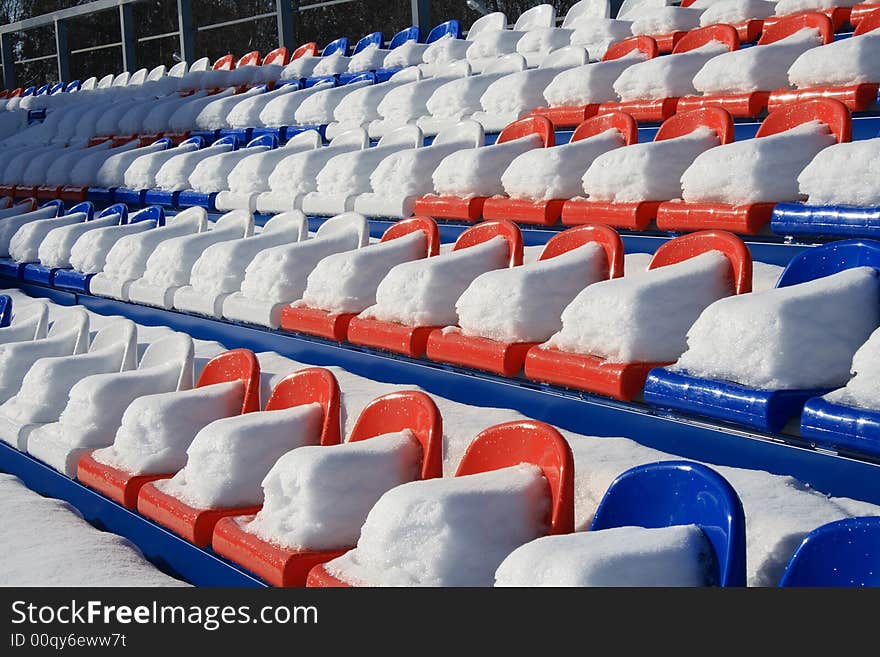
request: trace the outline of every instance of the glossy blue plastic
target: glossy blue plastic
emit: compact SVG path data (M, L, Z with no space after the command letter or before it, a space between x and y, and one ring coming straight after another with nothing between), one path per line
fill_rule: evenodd
M332 41L325 46L322 52L322 56L327 56L341 51L342 55L348 55L349 42L347 37L341 37L333 41Z
M842 206L813 206L800 203L780 203L775 206L771 221L771 229L775 234L791 236L830 237L866 237L875 238L880 237L880 206L864 207Z
M146 190L143 197L143 203L150 205L160 205L166 207L177 207L180 191L150 190Z
M302 79L302 88L311 88L320 83L327 83L333 86L338 86L338 80L337 76L321 76L319 77L310 77Z
M253 128L229 128L219 130L219 138L229 137L230 136L235 138L242 143L248 143L253 137Z
M193 136L192 135L180 143L180 146L192 144L196 144L199 150L205 146L205 141L202 137L197 135Z
M220 131L218 130L201 130L197 131L191 131L189 135L191 137L196 136L201 137L206 145L211 145L221 137L219 135Z
M856 517L832 522L815 529L806 536L789 563L780 581L780 587L880 587L880 517Z
M53 85L49 91L49 95L52 95L64 89L64 84L63 82L59 82L54 85Z
M376 72L370 71L361 71L363 72L351 73L342 73L337 76L338 85L342 86L363 81L368 81L372 84L375 84L377 80Z
M288 126L281 128L283 140L285 143L297 135L310 130L314 130L318 132L323 141L326 137L325 133L326 129L326 126L323 125L319 126Z
M22 92L21 97L25 97L33 95L35 95L36 90L36 86L29 86Z
M0 277L17 280L21 278L21 273L25 263L20 263L9 257L0 258Z
M448 35L456 39L460 39L462 34L461 25L459 21L455 19L452 19L436 25L430 32L425 42L429 44L434 42Z
M637 466L619 475L609 487L597 510L590 527L591 531L627 526L658 528L680 525L698 525L714 548L716 561L712 579L713 584L729 587L746 585L746 531L743 507L737 494L727 480L711 468L698 463L683 461L666 461Z
M121 203L125 203L131 206L140 206L144 205L145 197L147 190L135 190L127 188L116 188L114 191L114 201Z
M173 146L171 139L167 137L162 137L153 141L151 145L163 145L163 150L169 148Z
M373 45L380 47L384 44L384 37L381 32L375 31L377 32L370 33L362 37L357 41L352 54L357 54L366 48Z
M263 134L253 139L247 143L246 148L257 147L267 147L274 150L278 145L278 141L276 136L272 134Z
M94 204L90 201L85 201L76 204L68 209L64 214L68 215L76 213L83 212L87 214L87 221L92 219L95 211ZM51 202L44 205L43 207L48 206Z
M774 433L780 432L790 419L799 415L807 400L826 394L828 389L786 390L761 390L730 382L692 376L685 372L674 372L666 368L656 368L649 373L644 390L644 402L656 407L709 417L750 427L763 431ZM870 266L880 270L880 242L869 240L851 240L831 243L803 251L790 261L777 282L777 288L794 285L830 275L843 270L861 266Z
M801 418L801 435L817 446L844 454L851 454L880 460L880 411L848 406L832 402L818 396L807 401L804 406Z
M56 288L72 292L81 293L89 293L89 283L95 274L85 274L72 269L60 269L55 271L52 281L52 286Z
M380 83L388 81L392 76L403 69L398 67L398 68L379 69L374 72L376 78L376 82Z
M11 324L13 309L13 301L11 296L3 294L5 295L0 295L0 328L7 327Z
M116 188L89 187L86 194L86 198L90 201L98 204L111 203L115 201L114 193Z
M39 109L32 109L27 111L27 119L28 125L44 121L46 117L46 110L44 107Z
M105 217L115 214L120 214L120 224L124 224L128 223L128 207L123 203L116 203L100 211L97 216L98 218Z
M74 80L67 84L65 88L65 92L71 92L80 90L81 83L79 80Z
M54 199L43 203L40 207L41 209L51 207L55 209L55 215L53 216L58 216L64 212L64 202L58 199Z
M176 204L180 208L195 207L202 207L212 211L216 210L215 201L216 203L217 192L204 193L191 190L185 190L178 193Z
M37 90L34 95L37 96L45 94L49 91L49 84L45 84L40 87Z
M163 208L159 206L150 206L129 216L129 223L138 223L144 221L156 221L157 228L165 225L165 212Z
M393 36L389 44L389 49L392 50L402 45L407 42L412 41L419 42L421 35L420 30L418 26L410 26L400 31Z

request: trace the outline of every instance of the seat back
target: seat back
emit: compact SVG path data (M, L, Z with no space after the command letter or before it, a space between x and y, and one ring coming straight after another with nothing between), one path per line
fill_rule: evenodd
M880 517L855 517L828 523L810 532L799 546L786 568L779 585L785 587L880 587Z
M518 18L513 27L514 31L525 31L538 28L547 28L555 26L556 14L556 10L554 6L550 4L542 4L531 8L522 13Z
M285 47L281 46L269 52L262 60L262 65L279 65L283 66L290 62L289 50Z
M4 294L0 294L0 328L4 328L10 326L12 319L13 301L11 296Z
M752 259L750 251L740 238L729 232L717 230L707 230L684 235L668 241L658 248L648 266L649 270L664 266L681 262L707 252L715 250L722 252L730 263L732 271L732 282L735 295L751 292L752 282Z
M442 476L442 456L443 428L442 417L431 397L421 391L401 391L387 394L377 398L366 405L361 412L349 437L348 442L355 442L386 434L399 432L405 429L410 430L422 446L422 458L421 479L428 479Z
M453 251L477 245L488 241L497 236L503 237L508 242L509 256L508 267L518 266L522 264L524 246L521 232L518 226L506 220L498 220L494 221L484 221L463 231L454 244Z
M672 53L677 54L691 51L706 45L714 40L723 43L731 51L739 50L740 45L740 41L738 33L736 29L730 25L726 24L716 24L691 30L684 35L676 44L673 49Z
M601 19L609 18L611 9L609 0L581 0L570 7L565 16L562 23L562 27L566 28L584 18Z
M332 41L325 46L322 52L322 56L328 56L338 52L343 55L347 55L349 46L348 37L341 37L333 41Z
M384 42L384 35L380 32L376 31L368 34L362 37L357 41L352 54L356 54L368 47L371 46L381 47Z
M163 207L154 205L140 210L129 216L128 223L133 224L145 221L156 221L156 227L165 226L165 213Z
M214 357L206 364L201 373L196 384L196 388L219 383L241 380L245 387L241 414L260 410L259 390L260 386L260 365L254 353L247 349L232 349Z
M464 119L449 127L443 128L435 137L431 145L437 145L453 143L465 144L469 147L477 148L483 146L485 142L484 127L476 121L469 119Z
M89 349L89 316L83 307L74 307L53 321L47 332L47 338L57 338L69 336L74 344L73 353L83 353Z
M858 24L854 32L854 36L859 36L880 28L880 10L874 10L865 16Z
M308 42L297 47L290 56L290 62L305 56L315 56L317 53L317 44L314 42Z
M395 223L385 231L380 242L385 242L419 231L424 232L426 239L426 257L435 256L439 253L440 240L439 229L435 221L431 217L415 216Z
M818 120L826 124L839 143L852 141L852 119L848 108L838 100L830 98L818 98L803 102L782 106L769 113L760 126L756 134L757 138L779 133L809 122Z
M278 140L275 134L266 133L255 138L248 142L245 148L260 147L267 147L270 149L275 149L278 145Z
M545 117L541 116L529 116L520 119L509 124L499 133L496 143L500 144L525 137L532 134L537 134L541 138L544 147L551 147L555 145L555 130L552 123Z
M482 16L472 23L466 37L467 40L474 40L479 34L498 31L506 29L507 19L506 15L502 12L494 12Z
M575 142L595 136L611 129L617 129L620 133L624 140L624 145L630 145L638 142L638 128L637 123L631 115L620 111L613 111L584 120L574 131L570 141Z
M44 203L40 207L40 209L51 209L55 213L49 216L57 217L61 215L64 211L64 205L63 201L56 199Z
M131 320L123 319L113 322L98 331L93 339L89 348L89 352L94 352L120 345L124 347L122 365L122 371L131 370L137 368L137 327Z
M719 107L705 107L675 114L664 121L654 138L655 142L679 137L689 134L700 127L707 127L715 132L721 144L726 144L734 142L734 124L733 119L729 112Z
M94 205L89 200L84 202L78 203L68 209L64 214L66 215L70 215L78 213L85 213L87 221L92 219L94 215Z
M38 340L47 337L48 321L48 307L46 303L41 301L36 301L16 310L11 318L12 323L5 326L0 332L0 344ZM6 307L7 314L13 307L11 296Z
M425 41L428 44L433 43L446 36L456 39L460 39L462 31L460 22L456 19L452 19L436 25L429 33Z
M169 363L178 363L180 367L176 390L186 390L192 388L194 376L194 347L192 338L186 334L176 332L171 335L159 339L149 344L143 355L137 369L145 369Z
M147 79L148 71L146 68L143 68L138 70L130 76L127 85L136 86L142 85Z
M128 221L128 206L123 203L118 203L107 207L98 214L96 218L108 217L112 215L119 215L119 224L124 226Z
M722 476L710 468L698 463L683 461L668 461L637 466L619 475L608 488L592 520L590 531L627 526L658 528L680 525L696 525L701 528L714 550L716 559L713 569L713 582L721 586L746 586L746 561L745 518L741 502L735 490Z
M211 68L212 70L217 71L223 70L228 71L235 69L235 60L234 55L228 54L224 56L217 59L214 63Z
M606 51L602 58L603 61L619 59L629 54L634 51L639 51L646 55L647 59L653 59L659 55L659 47L655 39L649 36L642 35L627 38L611 45Z
M557 256L589 243L596 243L602 248L605 254L605 278L618 278L624 276L624 246L619 234L609 226L597 224L584 224L579 226L565 230L557 234L549 240L542 251L539 260L543 261Z
M844 240L810 248L800 253L791 260L781 274L776 285L777 289L821 278L848 269L865 266L872 267L880 272L880 241L870 240Z
M335 376L328 369L313 367L299 370L285 377L275 386L265 407L266 411L279 410L308 404L317 403L322 407L323 415L320 444L325 446L340 444L341 437L340 390Z
M261 55L259 51L254 50L242 56L237 62L235 67L238 68L245 66L255 66L260 65Z
M540 468L549 485L551 500L548 521L551 534L565 534L574 531L574 464L571 449L567 442L556 429L546 423L529 420L518 420L492 426L479 433L467 449L454 476L465 476L530 463Z
M779 41L804 29L814 29L818 31L824 45L834 40L834 28L830 17L820 12L808 12L800 14L787 16L764 27L757 45L767 45Z

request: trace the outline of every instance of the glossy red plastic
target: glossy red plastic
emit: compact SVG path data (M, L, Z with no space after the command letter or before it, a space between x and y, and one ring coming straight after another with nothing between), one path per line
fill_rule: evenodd
M620 111L631 115L636 120L640 122L655 123L664 121L676 113L678 97L657 99L600 103L598 113L602 114L614 111Z
M849 21L856 28L855 35L863 34L864 30L860 31L862 27L862 23L874 14L880 11L880 4L862 3L852 7ZM876 27L880 27L880 23L876 23L869 29L876 29ZM873 18L880 21L880 12Z
M289 306L283 309L281 319L281 328L288 331L315 335L339 342L346 341L350 321L359 313L336 313L317 308L305 306ZM421 230L427 237L425 257L438 255L440 242L439 230L435 221L428 217L411 217L411 218L397 222L387 229L380 240L384 242Z
M347 338L351 343L403 354L414 358L421 357L425 352L429 336L434 329L442 327L430 326L414 327L387 321L354 317L349 324ZM518 227L510 222L501 220L484 222L469 228L460 235L455 244L453 250L471 247L489 240L497 236L503 237L508 243L508 267L522 265L523 251L522 234Z
M457 219L475 222L482 217L483 207L487 197L474 197L466 198L454 196L428 195L416 199L414 206L414 214L438 218ZM543 147L551 147L555 145L555 132L553 124L545 117L531 115L515 121L504 128L499 135L496 143L500 144L525 137L532 134L537 134L541 137Z
M497 341L482 337L465 335L459 330L450 331L435 329L430 333L426 347L427 357L432 360L491 372L508 377L514 377L522 370L526 355L537 343L525 342L514 343ZM547 260L594 241L602 247L606 256L606 278L616 278L623 275L624 247L621 238L614 229L601 225L583 225L563 231L549 240L543 250L539 260Z
M88 189L87 187L65 186L61 188L58 196L61 200L73 202L82 202L86 200Z
M584 121L596 115L599 109L599 104L588 104L590 105L578 106L541 107L530 111L530 116L539 116L547 119L553 124L555 128L565 128L577 126Z
M290 57L288 49L284 45L269 52L262 60L262 65L285 65L290 62Z
M740 45L740 40L736 29L727 24L717 24L695 29L688 32L676 43L673 53L676 54L691 51L701 47L712 41L718 41L724 43L730 51L738 50Z
M808 12L780 18L769 24L765 21L765 26L757 45L767 45L781 40L794 34L803 29L814 29L818 31L822 39L823 45L831 43L834 39L834 28L828 15L818 12Z
M43 200L50 199L56 199L60 198L62 188L55 186L41 186L36 188L36 198Z
M220 58L215 61L211 69L217 71L220 70L233 70L235 67L235 58L233 54L228 54Z
M659 54L669 54L673 52L676 45L687 33L686 31L677 31L669 33L651 35L658 47Z
M598 223L633 230L645 230L656 217L661 201L647 201L628 203L620 203L579 199L571 199L564 203L561 216L563 225L577 225L587 223ZM714 131L723 145L734 140L734 126L732 117L723 109L715 107L704 107L692 111L675 114L663 123L655 136L654 141L660 141L685 135L700 127L708 127Z
M98 491L129 509L137 508L138 493L145 484L160 479L170 478L176 473L165 473L153 475L135 475L99 462L90 453L82 456L78 464L77 479L82 484ZM245 388L241 413L257 411L260 407L259 398L260 374L259 363L252 351L244 349L236 349L219 354L206 364L196 384L197 388L217 383L238 380L244 381Z
M636 50L640 51L647 56L648 59L652 59L659 55L659 49L656 42L652 37L643 35L637 35L622 40L609 46L602 58L602 61L608 61L622 58L627 55Z
M17 194L16 191L17 189L15 185L0 185L0 195L5 196L13 197L18 196L22 196L21 194Z
M483 207L483 218L488 220L506 219L520 223L544 225L552 225L558 222L566 199L554 199L542 201L535 201L528 199L517 199L501 196L488 198ZM570 141L573 142L589 138L611 129L618 129L624 140L624 146L638 141L638 128L634 118L621 112L611 112L588 119L579 125L574 132Z
M317 42L308 42L301 45L294 50L290 57L290 61L306 56L315 56L317 53Z
M830 19L835 32L839 31L845 25L850 21L851 7L835 7L816 11L825 15ZM765 30L780 21L790 18L790 16L775 16L764 19L764 28ZM801 12L804 13L814 13L812 12Z
M543 348L536 346L527 353L524 368L526 377L532 380L586 391L630 402L641 394L648 374L652 368L665 366L671 363L645 362L613 363L595 355L566 352L553 348ZM711 250L722 251L731 264L733 290L738 294L751 292L752 264L750 251L737 236L721 231L703 231L669 240L659 248L652 259L649 269L677 263Z
M140 513L200 547L210 546L216 522L225 517L256 514L262 505L244 507L196 508L161 490L152 483L148 483L141 488L138 495L137 508ZM334 445L340 443L340 391L335 377L330 371L322 368L307 368L293 373L281 380L273 391L266 405L266 411L279 410L314 403L321 404L324 416L320 441L320 445Z
M236 68L248 65L259 65L261 58L261 53L255 50L247 53L238 60L236 64Z
M752 43L756 42L763 30L763 20L755 19L751 19L730 25L736 30L741 43Z
M551 504L548 513L547 522L550 535L567 534L574 532L574 462L572 452L567 442L555 428L545 423L531 420L519 420L500 424L484 429L471 443L461 461L455 475L459 477L497 470L522 464L532 464L540 468L548 484ZM308 587L347 587L351 584L329 573L323 565L318 565L309 573L307 583Z
M349 438L349 443L407 429L411 431L422 446L423 456L420 477L424 479L442 477L442 450L443 434L442 417L433 400L424 393L416 391L402 391L388 394L373 400L362 411ZM224 518L215 527L212 546L217 553L241 565L274 586L304 586L310 570L347 552L351 547L332 550L300 550L288 549L269 543L242 529L242 523L250 518Z

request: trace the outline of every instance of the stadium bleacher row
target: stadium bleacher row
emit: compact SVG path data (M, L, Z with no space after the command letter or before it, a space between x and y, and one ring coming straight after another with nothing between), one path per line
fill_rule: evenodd
M542 390L626 412L714 428L736 442L763 438L863 465L880 462L880 396L876 392L880 319L880 188L873 157L880 140L880 6L794 0L766 3L699 0L678 6L627 0L613 19L606 1L582 0L558 23L551 4L525 11L511 27L500 12L483 16L464 34L456 19L440 24L422 40L418 28L367 34L350 50L348 39L258 53L3 93L0 108L0 281L46 299L94 300L108 310L161 325L168 317L199 318L243 339L296 339L360 357L424 366L531 392ZM449 464L444 415L431 396L412 389L384 394L355 410L333 371L310 366L273 381L269 398L260 398L261 363L250 349L231 349L197 366L192 337L177 333L138 349L138 326L122 318L94 332L82 307L59 314L53 304L0 294L0 433L5 459L28 458L91 495L102 496L271 585L746 585L747 530L741 492L712 467L689 460L639 464L614 478L585 531L575 531L575 462L568 439L549 423L515 419L473 433L459 462ZM877 517L851 517L811 528L779 581L783 585L877 585ZM427 503L437 510L428 521L414 519ZM631 247L641 238L657 239L651 249ZM757 245L780 255L760 262ZM752 469L788 473L757 461Z

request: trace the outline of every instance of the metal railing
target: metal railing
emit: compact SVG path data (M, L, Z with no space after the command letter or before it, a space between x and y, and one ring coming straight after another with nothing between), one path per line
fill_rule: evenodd
M107 48L120 48L122 57L122 70L134 71L137 67L137 43L175 36L179 39L179 52L181 59L191 62L196 61L195 34L199 32L275 17L277 24L278 46L297 47L297 23L300 12L359 0L332 0L300 5L298 0L275 0L275 11L207 25L194 25L191 0L176 0L178 30L155 35L137 36L132 5L143 0L96 0L85 4L29 18L0 26L0 58L4 87L10 89L17 87L16 64L56 59L58 81L69 81L71 55ZM68 20L114 9L118 11L120 35L117 41L71 50L67 34ZM14 44L18 33L47 26L53 26L55 37L55 52L41 56L16 59ZM426 34L430 27L430 0L411 0L412 25L420 26Z

